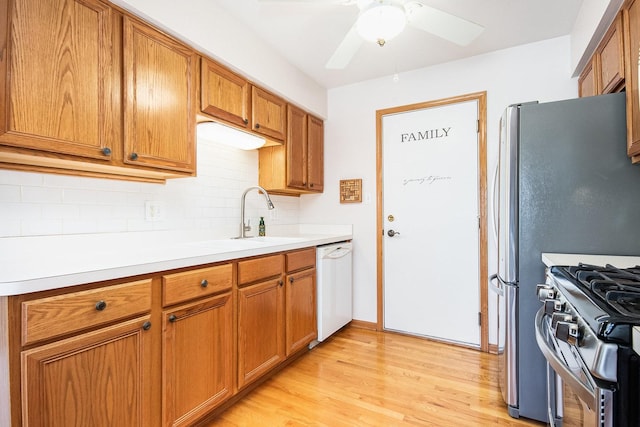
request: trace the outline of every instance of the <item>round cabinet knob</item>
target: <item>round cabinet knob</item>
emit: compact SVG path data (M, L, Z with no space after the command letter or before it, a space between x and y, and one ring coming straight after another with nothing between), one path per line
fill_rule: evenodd
M245 125L249 123L247 122L249 122L247 118L243 119L243 121Z
M258 123L256 123L255 126L256 129L259 129L260 128L260 124Z
M148 330L151 328L151 323L150 321L146 321L145 323L144 321L142 328L143 326L143 330L147 331Z
M284 283L281 279L280 281L279 279L278 284L281 288L282 287Z
M394 237L396 235L400 235L400 232L397 232L391 229L389 231L388 229L387 235L390 237Z
M95 305L96 310L98 311L102 311L107 307L107 303L105 301L101 300L102 301L98 301Z
M176 316L172 314L170 316L169 314L168 320L173 323L177 321L177 316Z
M294 277L290 277L289 280L290 283L293 283L294 281Z
M202 288L206 288L208 285L208 281L205 279L203 279L200 284Z
M101 151L104 156L110 156L112 152L112 150L108 147L103 147Z
M312 188L315 186L313 185L315 184L311 183L308 185Z
M135 161L136 160L138 159L138 154L134 152L135 153L131 153L130 158L130 159Z

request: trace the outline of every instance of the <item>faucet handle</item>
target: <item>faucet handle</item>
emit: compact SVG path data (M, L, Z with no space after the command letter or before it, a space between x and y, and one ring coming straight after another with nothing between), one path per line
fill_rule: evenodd
M243 224L245 232L247 231L251 231L250 219L247 219L246 224Z

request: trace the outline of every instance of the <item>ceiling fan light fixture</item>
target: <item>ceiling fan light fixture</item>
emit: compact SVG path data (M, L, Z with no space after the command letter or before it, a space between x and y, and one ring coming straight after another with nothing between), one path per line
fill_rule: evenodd
M381 46L399 34L405 28L407 21L405 12L402 7L389 1L374 1L367 9L363 10L359 16L356 24L358 32L363 39L377 43Z

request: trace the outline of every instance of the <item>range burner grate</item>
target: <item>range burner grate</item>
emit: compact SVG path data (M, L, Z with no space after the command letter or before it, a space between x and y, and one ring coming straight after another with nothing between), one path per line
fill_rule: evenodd
M585 264L582 263L577 266L566 267L566 270L573 279L586 290L585 292L594 296L622 315L636 318L640 318L640 266L622 269L610 265L600 266Z

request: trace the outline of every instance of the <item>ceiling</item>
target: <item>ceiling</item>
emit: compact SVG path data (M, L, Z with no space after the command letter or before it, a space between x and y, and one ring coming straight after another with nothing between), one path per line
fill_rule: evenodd
M481 35L467 46L462 47L423 31L407 26L402 33L381 47L374 43L365 42L345 68L340 70L331 70L324 68L326 63L356 20L359 10L355 4L344 5L345 0L216 0L216 4L245 25L258 37L270 45L289 62L324 87L331 88L456 60L506 48L562 36L570 33L583 0L419 0L424 4L458 16L486 27Z

